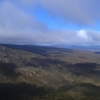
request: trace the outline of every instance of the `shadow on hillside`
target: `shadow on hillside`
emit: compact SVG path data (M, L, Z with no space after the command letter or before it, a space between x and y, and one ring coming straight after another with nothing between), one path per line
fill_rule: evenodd
M83 75L87 76L91 77L91 76L95 75L99 76L100 74L100 70L96 70L100 67L100 65L96 63L80 63L72 64L66 61L62 61L57 59L49 58L41 58L43 59L39 58L32 58L29 62L25 62L26 66L31 66L39 68L44 68L42 69L51 70L49 69L54 70L54 69L57 70L64 72L63 71L65 72L66 71L73 73L72 74L79 76L81 75L85 76Z
M33 98L32 100L34 99L33 97L37 96L41 97L39 96L45 96L45 95L53 92L55 90L51 88L42 87L38 87L35 85L28 84L24 83L16 84L6 83L4 84L0 84L0 99L3 100L30 100L32 98Z
M93 63L76 63L76 66L81 67L85 69L94 70L98 65L99 64Z
M30 52L44 56L49 56L49 54L54 54L49 52L50 51L55 51L56 49L57 53L55 54L58 54L62 52L69 52L67 53L72 52L73 52L73 50L64 48L60 48L48 46L44 46L34 45L14 45L4 44L0 44L0 45L10 48L14 49L27 51Z
M93 84L89 83L75 84L71 85L67 85L63 86L58 89L56 89L56 90L50 87L48 88L44 87L40 86L42 87L36 87L38 86L34 85L23 83L18 84L4 83L5 84L0 84L0 99L3 100L44 100L43 97L45 97L47 95L51 95L51 97L55 97L57 93L58 93L62 94L67 95L67 92L70 91L70 92L74 97L73 99L69 99L69 100L73 100L78 97L77 96L77 95L75 95L76 92L76 94L79 93L82 94L79 96L85 96L89 98L94 97L92 98L99 97L100 99L100 86L96 86ZM61 99L49 99L52 100L63 100ZM35 99L33 98L37 97L40 99ZM61 96L62 99L63 97L63 95L59 95ZM71 97L71 95L68 96ZM49 100L48 98L47 100ZM81 100L80 98L79 100ZM86 100L88 100L87 98ZM95 100L94 98L93 100ZM99 100L98 98L97 100ZM73 93L74 92L74 95Z
M59 91L62 92L70 91L71 90L76 93L80 93L83 95L81 96L95 97L97 96L100 97L100 86L97 86L91 83L82 83L80 84L66 85L59 88Z
M21 73L17 73L15 70L17 66L11 63L8 63L0 62L0 73L5 76L11 78L17 78L20 74Z
M56 67L61 70L62 70L66 67L67 68L71 68L69 67L73 65L72 64L64 62L65 61L61 61L56 59L46 58L47 59L43 58L44 59L38 58L33 58L27 63L26 61L25 64L26 66L30 66L39 67L46 69L52 68L50 69L55 68L56 68Z
M100 75L100 70L96 70L96 67L97 69L100 65L95 63L77 63L72 66L75 66L75 68L72 72L77 75L83 75L81 74L86 75L90 75L88 74L93 75L91 74L95 75L94 74L96 75Z
M94 70L97 69L100 65L99 64L93 63L79 63L73 64L66 62L56 59L46 58L47 59L33 58L28 62L29 63L25 62L26 66L31 66L39 68L41 68L49 70L51 69L51 70L56 68L57 69L61 71L67 70L68 71L72 73L73 74L78 75L76 76L83 75L93 75L91 74L95 75L93 74L98 75L100 75L100 70Z

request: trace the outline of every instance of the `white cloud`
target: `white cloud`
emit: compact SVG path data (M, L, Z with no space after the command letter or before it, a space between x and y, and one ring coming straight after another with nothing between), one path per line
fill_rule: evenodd
M77 35L79 37L87 40L88 38L88 37L85 30L80 30Z

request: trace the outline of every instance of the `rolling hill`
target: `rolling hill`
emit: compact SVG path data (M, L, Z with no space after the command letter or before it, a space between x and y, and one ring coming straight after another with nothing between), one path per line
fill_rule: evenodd
M100 63L99 58L100 60L100 56L99 52L95 51L78 50L63 48L51 47L47 46L27 45L16 45L4 44L0 44L0 96L1 100L100 100Z

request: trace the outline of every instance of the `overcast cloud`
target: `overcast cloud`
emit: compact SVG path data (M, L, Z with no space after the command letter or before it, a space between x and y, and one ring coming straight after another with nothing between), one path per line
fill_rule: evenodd
M52 18L56 19L56 17L62 18L63 22L65 23L72 22L82 26L83 25L87 26L94 25L95 25L96 22L100 20L100 8L99 3L100 5L100 0L20 0L15 2L12 0L3 0L5 1L0 4L0 43L5 43L24 44L100 44L100 31L94 30L82 29L75 31L77 30L71 30L53 29L49 29L45 23L42 23L36 20L34 16L32 16L28 15L25 11L21 10L15 3L21 3L23 7L26 6L32 6L33 8L37 6L37 4L40 4L52 17Z
M96 20L97 22L98 18L100 21L100 8L99 3L100 5L100 0L21 0L22 2L28 6L28 5L32 5L31 6L39 4L49 12L53 16L57 17L57 16L62 18L65 22L70 20L71 21L76 23L80 25L84 24L87 25L85 24L89 25L94 24Z

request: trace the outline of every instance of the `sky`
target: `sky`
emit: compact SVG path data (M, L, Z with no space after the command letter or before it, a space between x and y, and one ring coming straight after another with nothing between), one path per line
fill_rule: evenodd
M33 44L46 45L65 44L67 45L72 44L76 44L80 45L85 44L100 44L100 0L0 0L0 43L13 44Z

